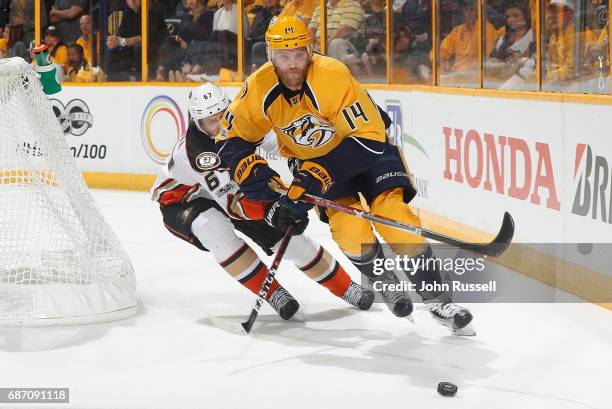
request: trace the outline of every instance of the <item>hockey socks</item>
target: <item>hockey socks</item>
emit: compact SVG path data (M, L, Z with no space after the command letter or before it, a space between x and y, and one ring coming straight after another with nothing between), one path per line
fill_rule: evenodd
M227 259L219 264L231 274L239 270L243 271L239 274L234 276L241 284L258 296L269 271L266 265L261 261L253 250L245 244ZM280 285L276 279L273 279L265 298L276 312L285 320L290 319L298 310L300 306L296 299L284 288Z
M258 256L246 243L235 252L231 256L219 263L225 270L244 286L257 295L259 292L268 273L268 268L258 257ZM270 297L279 286L278 280L274 279L266 296L268 300Z
M342 297L348 289L351 282L350 278L346 272L334 258L320 245L314 258L308 263L299 269L338 297Z
M309 245L302 248L300 260L302 262L307 261L299 269L322 286L328 289L331 293L352 305L362 310L366 310L370 308L374 300L374 294L370 291L353 282L348 274L340 264L326 249L319 245L314 246L314 242L309 240ZM302 252L306 249L310 254Z

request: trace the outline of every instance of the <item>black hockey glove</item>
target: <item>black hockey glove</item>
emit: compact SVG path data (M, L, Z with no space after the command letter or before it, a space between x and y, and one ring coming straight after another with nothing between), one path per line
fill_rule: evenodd
M291 226L293 226L293 235L301 235L305 230L309 221L307 212L300 211L283 204L287 202L287 197L283 195L280 199L267 205L264 213L266 222L277 229L284 233Z
M242 159L238 164L234 172L234 180L240 185L240 190L244 193L246 197L252 200L263 201L274 201L278 199L280 194L274 191L269 187L271 180L283 186L281 179L277 172L270 168L267 162L260 156L256 154L251 154Z

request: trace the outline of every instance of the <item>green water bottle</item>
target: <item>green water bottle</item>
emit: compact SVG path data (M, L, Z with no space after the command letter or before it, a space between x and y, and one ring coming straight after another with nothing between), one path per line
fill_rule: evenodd
M57 66L51 61L47 46L43 44L33 49L37 65L37 71L40 75L40 78L44 93L48 95L54 94L62 90L57 74Z

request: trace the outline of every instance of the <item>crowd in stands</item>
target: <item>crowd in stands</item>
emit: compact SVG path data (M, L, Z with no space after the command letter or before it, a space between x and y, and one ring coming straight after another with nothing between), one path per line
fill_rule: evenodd
M456 25L448 24L449 19L458 22L456 13L441 17L441 40L438 53L439 85L479 87L479 53L482 46L484 86L488 88L523 90L537 90L537 70L541 69L542 89L547 91L610 93L609 82L608 3L597 0L542 0L540 4L541 24L541 60L538 67L536 40L536 0L488 0L483 10L484 15L481 41L477 23L477 3L473 0L462 0L458 2L464 21Z
M94 58L94 50L92 38L92 19L89 13L90 2L86 0L52 0L50 1L41 1L41 24L42 42L47 45L48 50L51 60L58 66L60 77L70 81L86 82L105 81L106 77L103 71ZM7 57L21 57L32 63L35 33L35 0L0 0L0 29L2 33L0 40L0 58Z
M386 51L387 12L385 0L326 0L326 54L344 62L359 79L365 82L386 82L388 57L391 68L391 81L395 83L423 84L480 87L481 76L485 87L507 89L537 89L538 68L544 90L609 93L608 2L601 0L485 0L482 9L482 24L478 19L477 0L437 0L436 35L432 32L431 0L391 0L392 50ZM235 81L238 77L238 18L242 19L243 65L247 75L267 61L265 32L272 18L279 15L298 15L306 21L315 39L315 50L321 51L321 32L319 0L243 0L244 10L241 17L235 0L148 0L148 79L159 81L198 81L203 80ZM142 76L141 0L43 0L41 4L41 23L44 42L48 45L52 59L60 66L68 81L138 81ZM34 37L34 0L0 0L0 57L21 56L29 59ZM537 61L536 38L536 1L540 1L541 29L541 61ZM437 65L437 78L433 78L433 60Z

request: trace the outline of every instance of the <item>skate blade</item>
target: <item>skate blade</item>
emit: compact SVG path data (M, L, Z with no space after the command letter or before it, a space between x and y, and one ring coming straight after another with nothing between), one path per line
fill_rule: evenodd
M461 336L475 336L476 332L471 324L469 324L464 327L460 329L455 329L450 319L443 320L432 315L432 318L441 325L445 327L450 331L452 335Z
M469 337L477 335L476 334L476 332L471 325L472 324L468 324L468 325L460 329L451 329L452 334L458 336L465 336Z

